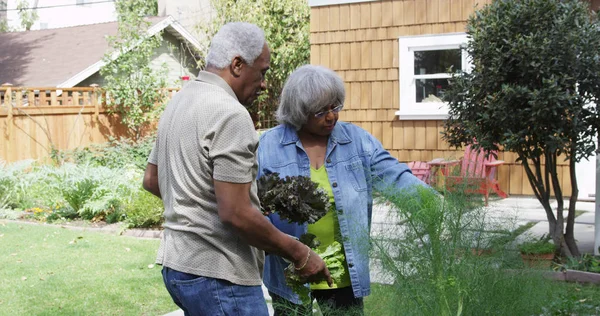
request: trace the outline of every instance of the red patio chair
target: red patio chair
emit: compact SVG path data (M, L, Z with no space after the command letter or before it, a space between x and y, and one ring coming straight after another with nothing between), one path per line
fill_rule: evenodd
M412 161L407 163L408 166L411 170L413 174L414 175L421 180L426 183L429 183L430 175L430 168L427 162L421 161Z
M459 184L466 184L467 191L484 194L485 200L485 204L487 207L490 190L493 190L496 194L502 198L507 198L508 194L501 190L495 176L496 168L504 163L504 161L498 160L494 157L497 153L492 151L487 157L484 150L477 150L468 145L465 149L464 157L460 160L431 162L427 163L431 168L442 173L446 188L450 190L455 186ZM460 164L460 172L456 175L451 174L451 169Z

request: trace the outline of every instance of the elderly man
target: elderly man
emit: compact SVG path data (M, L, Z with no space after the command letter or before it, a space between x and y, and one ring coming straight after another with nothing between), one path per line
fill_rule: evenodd
M331 284L330 275L323 260L306 246L275 228L260 212L255 180L258 170L256 156L258 138L249 114L244 106L249 106L266 87L264 79L270 64L270 54L262 29L248 23L229 23L222 27L212 40L208 55L206 71L201 71L196 81L190 83L172 98L160 120L157 139L148 161L143 183L145 189L162 198L165 209L164 232L158 253L157 263L163 265L163 280L175 303L188 315L268 315L267 308L261 289L264 251L282 256L293 262L300 276L309 279L325 279Z

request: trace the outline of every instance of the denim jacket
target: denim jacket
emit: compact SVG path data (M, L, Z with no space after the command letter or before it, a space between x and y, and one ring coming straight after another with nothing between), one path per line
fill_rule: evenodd
M364 297L370 293L369 259L369 243L372 209L372 197L373 189L387 189L391 186L402 189L415 185L426 185L413 175L407 165L400 163L384 149L377 139L356 125L344 122L338 122L330 135L326 150L325 165L334 196L335 204L353 291L355 297ZM288 125L280 125L263 133L260 138L258 153L259 171L257 177L269 173L278 172L280 177L301 175L310 177L310 166L309 159L294 128ZM288 265L280 256L268 255L265 262L263 282L270 292L298 304L300 300L286 284L283 270ZM274 225L284 233L298 237L307 232L307 225L293 224L279 218L275 213L268 217Z

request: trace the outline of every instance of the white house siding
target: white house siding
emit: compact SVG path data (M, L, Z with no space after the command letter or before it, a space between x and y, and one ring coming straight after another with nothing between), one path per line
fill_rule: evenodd
M153 69L160 69L163 63L167 65L168 70L169 86L177 87L181 85L181 76L189 76L191 80L196 77L198 72L194 58L186 47L184 43L180 41L168 32L163 32L163 43L157 50L153 58L151 65Z
M77 5L77 0L29 0L29 7L37 7L37 11L39 18L32 26L30 30L36 30L44 28L56 28L109 22L117 20L114 1L100 0L90 0L84 1L89 3ZM7 19L9 27L20 30L22 30L19 15L16 9L19 0L7 0ZM91 2L100 2L93 4Z
M196 77L198 71L193 57L187 49L182 48L181 42L168 32L164 32L163 35L163 42L154 55L151 64L152 68L158 69L165 63L168 69L168 87L178 87L182 85L181 76L190 76L190 80ZM104 79L98 72L76 85L78 86L83 87L89 86L92 84L104 85Z

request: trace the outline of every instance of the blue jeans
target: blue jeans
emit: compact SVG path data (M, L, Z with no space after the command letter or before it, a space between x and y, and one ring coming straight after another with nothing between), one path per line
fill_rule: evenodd
M199 315L197 316L208 315L206 316L246 315L257 316L268 315L268 310L261 286L245 286L237 285L225 280L198 276L177 271L163 266L162 274L165 285L174 302L183 310L186 316Z

